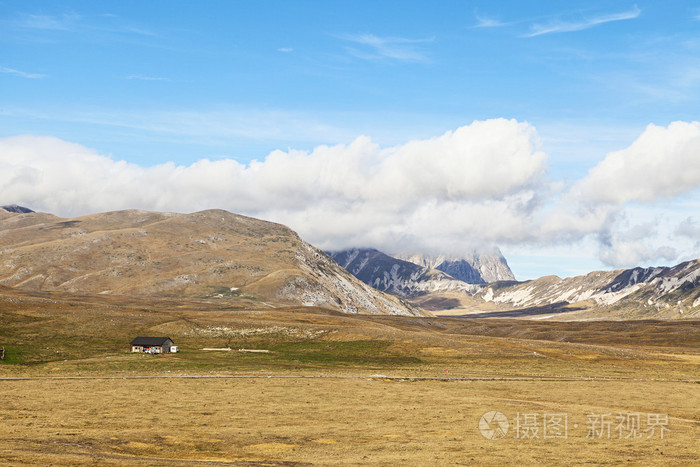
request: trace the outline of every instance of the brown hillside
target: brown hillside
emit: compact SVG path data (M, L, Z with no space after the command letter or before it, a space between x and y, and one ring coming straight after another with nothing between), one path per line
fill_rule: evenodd
M284 226L218 210L210 210L189 214L162 213L130 210L95 214L66 220L44 213L23 214L0 212L0 284L35 291L58 291L79 294L118 294L122 295L203 297L225 300L245 296L269 306L288 304L325 306L347 312L379 314L419 314L417 310L395 298L376 291L357 280L318 250L301 240L296 233Z

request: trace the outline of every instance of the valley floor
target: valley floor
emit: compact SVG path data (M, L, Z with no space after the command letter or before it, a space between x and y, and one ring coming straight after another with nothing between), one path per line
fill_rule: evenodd
M700 323L650 321L569 323L497 319L415 318L346 315L313 308L259 309L234 303L26 294L12 291L0 296L0 344L7 350L0 371L0 464L59 465L361 465L578 465L582 464L691 465L699 463L700 415ZM168 355L131 354L127 343L137 335L169 335L182 352ZM206 351L202 348L265 349L271 353Z
M3 396L0 460L9 464L151 464L190 465L249 464L278 465L315 464L445 465L464 464L548 464L619 463L673 465L690 465L698 461L697 388L685 383L617 382L529 382L445 381L400 382L373 378L351 379L262 379L244 378L196 380L55 380L2 382ZM492 411L502 412L511 423L504 439L486 439L479 430L481 417ZM616 417L641 413L639 427L625 425L618 434ZM610 437L589 417L613 413ZM565 430L550 426L546 433L542 422L556 416L566 421ZM647 417L664 413L653 433ZM537 423L526 432L527 419Z

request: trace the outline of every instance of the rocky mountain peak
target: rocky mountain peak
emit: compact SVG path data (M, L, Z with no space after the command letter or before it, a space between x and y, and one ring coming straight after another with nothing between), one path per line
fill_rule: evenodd
M496 248L488 252L473 251L461 256L414 254L402 255L397 256L402 259L424 267L440 270L459 280L472 284L480 284L501 281L511 281L516 279L499 249Z
M374 249L361 249L356 248L328 253L340 265L363 282L379 290L405 298L411 298L438 291L458 291L471 294L473 286L455 278L444 272L392 257Z

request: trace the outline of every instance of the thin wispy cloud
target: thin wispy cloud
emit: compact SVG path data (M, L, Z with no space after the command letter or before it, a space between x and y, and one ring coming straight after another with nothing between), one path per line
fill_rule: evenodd
M0 115L21 119L29 118L39 121L58 121L70 124L87 124L99 132L109 128L115 128L128 131L132 138L140 139L143 132L154 135L162 142L194 144L205 140L218 145L230 146L236 141L290 141L303 143L310 141L347 141L357 136L357 132L329 123L327 117L309 113L277 110L265 111L250 109L164 111L143 108L135 112L62 110L58 112L34 112L26 108L17 109L0 107Z
M490 28L507 26L510 23L503 22L499 20L478 15L475 15L477 22L473 27L476 28Z
M106 14L90 17L83 16L75 13L66 13L57 15L35 14L21 14L12 23L13 29L48 33L53 32L91 33L100 32L155 37L160 36L155 32L143 27L128 24L117 15Z
M129 34L133 34L147 36L156 37L159 35L152 31L143 28L128 26L126 26L115 30L115 32L120 32Z
M136 75L130 75L125 77L125 79L130 80L155 81L170 81L169 78L161 77L143 76L145 75L134 74Z
M434 38L422 39L412 39L400 37L381 37L370 34L363 34L359 35L345 35L340 38L363 47L362 49L351 47L346 48L349 53L358 58L369 60L377 60L388 59L397 61L418 63L423 62L428 62L429 58L421 45L427 43L432 42Z
M534 37L547 34L579 31L591 28L605 23L635 19L641 14L641 10L635 5L632 9L624 12L598 16L577 21L555 21L548 24L536 24L532 26L532 32L523 37Z
M0 72L2 73L9 74L17 76L28 79L40 79L45 77L47 75L36 73L31 73L5 67L0 67Z
M278 48L277 51L283 53L290 53L294 51L294 49L290 47L281 47L283 48Z
M26 14L19 18L15 25L20 28L25 29L63 31L69 30L76 21L80 19L79 15L72 14L54 15L44 15Z

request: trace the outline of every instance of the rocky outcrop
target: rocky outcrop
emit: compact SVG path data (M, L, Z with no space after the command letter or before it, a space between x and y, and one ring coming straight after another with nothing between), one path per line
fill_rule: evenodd
M458 291L466 293L473 293L477 288L454 278L444 272L420 266L414 263L394 258L374 249L350 249L328 253L332 258L361 281L379 290L405 298L411 298L433 292Z
M441 255L432 256L423 254L399 255L400 258L421 266L442 271L459 280L472 284L481 284L499 281L510 281L516 279L509 267L506 260L497 248L490 252L472 252L461 257Z
M33 213L34 211L28 208L14 204L12 205L0 206L0 209L2 209L8 212L15 213Z

